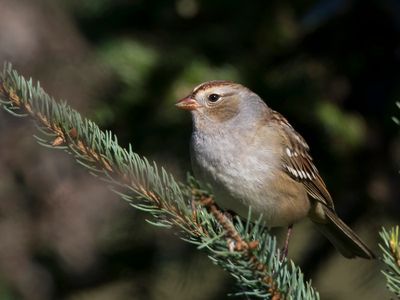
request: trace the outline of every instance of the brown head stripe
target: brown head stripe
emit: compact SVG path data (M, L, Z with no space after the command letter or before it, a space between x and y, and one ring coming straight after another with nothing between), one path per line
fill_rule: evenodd
M223 80L215 80L213 81L209 81L201 84L195 87L192 93L193 97L194 96L200 91L205 90L211 87L223 85L237 85L237 84L231 81Z

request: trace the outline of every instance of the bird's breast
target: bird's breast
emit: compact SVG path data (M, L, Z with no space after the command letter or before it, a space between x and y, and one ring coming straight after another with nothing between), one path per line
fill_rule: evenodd
M282 186L279 179L283 176L280 167L280 157L273 146L266 141L261 141L256 138L244 140L240 134L231 133L227 135L204 135L195 132L192 137L191 148L191 155L194 174L203 182L211 185L218 204L222 207L233 211L246 218L248 214L249 207L251 205L254 219L258 218L261 213L268 226L281 226L290 224L304 217L308 211L308 199L303 187L288 177L291 184L287 187Z
M260 210L256 207L262 206L264 211L269 205L268 198L266 187L273 177L276 170L275 165L276 158L274 158L275 153L266 145L261 147L255 143L248 143L239 136L232 135L206 136L194 133L192 137L192 164L195 175L203 182L211 184L219 205L246 217L248 212L248 207L251 206L256 210ZM270 212L274 209L271 207Z

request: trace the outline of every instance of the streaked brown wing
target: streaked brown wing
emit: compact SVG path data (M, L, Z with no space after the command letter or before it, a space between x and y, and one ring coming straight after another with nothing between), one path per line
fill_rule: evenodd
M330 208L334 209L333 201L327 189L325 184L313 162L309 152L309 147L301 135L297 133L285 118L277 112L273 111L273 116L272 121L279 123L283 125L283 133L286 139L286 144L284 147L282 155L283 167L289 176L297 181L302 183L310 196Z

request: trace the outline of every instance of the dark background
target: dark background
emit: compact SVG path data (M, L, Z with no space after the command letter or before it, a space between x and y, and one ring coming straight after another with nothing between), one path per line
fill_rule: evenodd
M33 1L0 0L0 61L11 61L20 73L39 81L55 99L63 99L104 128L114 130L123 146L131 142L135 150L164 166L178 178L183 179L190 168L188 148L191 124L189 115L175 109L174 102L185 95L197 84L214 79L230 79L244 84L259 94L273 108L283 113L308 142L317 165L333 196L339 215L378 253L378 232L381 227L400 223L399 189L400 149L399 129L390 118L400 112L394 104L400 100L400 0L369 1L236 1L186 0L164 1L93 0ZM34 143L32 123L0 112L0 299L227 299L226 293L236 291L233 279L210 262L204 253L178 239L171 231L155 228L145 222L146 215L135 210L110 192L64 153L43 148ZM379 261L348 260L340 256L308 221L296 225L289 255L302 269L324 299L389 299Z

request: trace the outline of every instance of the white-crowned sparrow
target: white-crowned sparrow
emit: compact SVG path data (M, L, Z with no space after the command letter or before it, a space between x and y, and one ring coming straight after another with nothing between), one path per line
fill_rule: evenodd
M191 153L193 169L196 176L204 182L211 184L217 202L222 208L231 210L246 218L250 205L255 218L261 214L268 227L288 226L308 216L340 252L346 257L351 258L357 256L370 259L375 256L355 233L337 216L332 199L309 154L309 147L301 135L297 133L282 115L268 107L258 95L242 85L228 81L210 81L197 86L190 95L177 102L179 108L191 111L193 120L193 132L191 142Z

